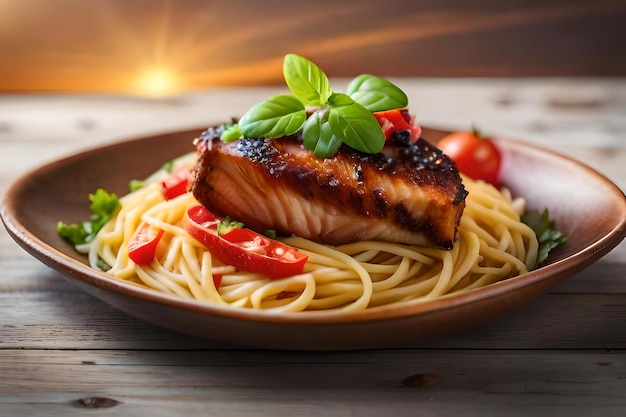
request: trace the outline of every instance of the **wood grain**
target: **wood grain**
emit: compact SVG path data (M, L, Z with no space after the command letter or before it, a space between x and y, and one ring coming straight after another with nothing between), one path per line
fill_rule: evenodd
M384 412L399 416L415 415L415 411L449 415L498 415L521 416L531 411L540 415L580 415L580 409L590 409L602 416L618 416L626 405L624 372L626 355L623 351L452 351L444 350L382 351L363 353L301 354L282 352L232 351L116 351L104 350L71 352L59 351L11 350L0 356L0 370L11 385L0 383L0 406L9 416L27 410L46 410L46 415L84 415L86 405L99 404L125 416L168 415L202 411L221 415L328 416L374 416Z

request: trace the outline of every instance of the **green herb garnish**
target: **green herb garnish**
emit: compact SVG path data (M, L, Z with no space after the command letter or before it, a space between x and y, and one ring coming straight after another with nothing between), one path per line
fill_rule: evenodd
M166 171L168 173L172 173L174 168L175 163L177 159L177 157L166 162L161 168L162 169Z
M218 235L222 235L226 234L232 230L236 228L242 228L245 226L242 222L234 220L227 216L217 224L217 231Z
M257 104L250 109L243 115L238 124L241 131L246 137L269 137L276 138L292 134L298 131L302 126L306 119L306 110L304 105L295 95L279 95Z
M383 111L406 107L408 103L408 99L405 93L389 81L382 78L367 74L363 74L356 77L347 87L347 93L352 99L361 104L371 112Z
M537 264L540 264L546 260L550 251L556 247L566 242L566 238L561 232L556 229L555 222L549 218L549 214L546 208L543 212L535 211L531 211L524 214L521 218L522 222L528 225L536 234L539 244L539 251Z
M384 146L385 136L378 122L371 112L383 111L407 107L408 99L405 93L391 82L376 76L365 74L358 76L349 84L347 94L333 92L327 76L318 66L303 57L293 54L289 54L284 57L283 70L285 81L292 93L276 96L253 106L242 117L238 123L226 129L220 138L225 141L237 140L243 137L257 137L278 138L294 134L301 130L304 146L320 158L330 157L344 144L365 153L379 153ZM307 107L316 107L311 116L307 118Z
M59 235L76 246L85 244L91 242L98 232L117 212L121 208L121 204L116 195L112 193L109 193L102 189L97 189L95 193L89 195L91 213L90 221L72 224L66 224L60 220L57 224L57 231Z
M274 229L268 229L263 232L263 235L267 237L272 239L276 239L277 237L277 231Z
M243 135L243 134L240 129L238 124L233 124L229 126L227 126L227 127L221 135L221 140L227 142L239 140Z
M96 267L101 270L106 272L112 268L112 266L106 263L102 258L98 257L97 261L96 262Z
M146 181L144 180L133 179L129 181L129 191L132 192L136 191L146 186Z

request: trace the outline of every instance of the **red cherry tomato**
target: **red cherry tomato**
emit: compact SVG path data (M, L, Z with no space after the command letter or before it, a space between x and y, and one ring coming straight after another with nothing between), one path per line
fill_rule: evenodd
M157 246L159 241L164 233L164 231L144 222L140 224L131 238L128 245L128 252L129 258L139 265L147 265L151 263L155 256Z
M480 137L476 132L453 132L443 137L436 145L455 162L460 172L475 180L483 180L499 188L500 153L492 140Z
M222 234L217 233L218 225L221 220L203 206L197 205L188 209L184 224L185 230L193 237L200 242L215 256L223 262L244 271L260 273L271 278L281 278L301 273L307 260L308 256L294 248L255 232L248 228L235 227Z

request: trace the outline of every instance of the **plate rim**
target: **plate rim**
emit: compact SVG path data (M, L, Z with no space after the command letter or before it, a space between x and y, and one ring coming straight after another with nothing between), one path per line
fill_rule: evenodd
M30 179L54 168L99 152L137 142L147 141L158 137L175 136L196 133L204 129L195 128L131 137L85 149L39 165L24 172L8 186L0 203L0 217L12 239L32 256L62 275L99 288L164 306L177 308L204 315L214 315L251 322L320 325L360 323L394 320L417 315L433 314L440 311L482 302L522 288L552 281L552 285L564 280L571 274L579 272L615 248L626 237L626 197L621 189L602 173L585 163L574 158L536 144L516 139L497 137L496 141L503 142L561 159L580 167L613 189L615 199L621 197L624 202L622 209L623 217L610 231L578 251L527 273L459 294L446 295L428 300L416 300L405 303L374 307L358 312L346 312L341 310L280 313L222 306L161 293L146 287L119 279L91 267L51 246L25 227L13 213L17 208L13 206L11 200ZM431 131L445 131L437 128L430 128Z

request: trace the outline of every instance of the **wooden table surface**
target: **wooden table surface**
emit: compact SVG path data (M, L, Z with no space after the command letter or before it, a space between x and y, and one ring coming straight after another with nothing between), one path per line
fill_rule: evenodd
M197 414L227 416L402 416L406 415L523 416L529 415L626 416L626 246L624 242L600 261L535 300L506 315L467 330L424 342L412 348L351 352L304 353L233 348L222 343L185 336L144 323L93 298L24 252L1 228L0 233L0 416L67 416L80 415L164 416ZM572 156L603 172L624 190L626 186L626 79L397 79L397 83L408 92L412 109L423 125L463 129L474 123L484 131L527 140ZM21 174L41 164L78 151L139 135L205 126L241 114L249 106L275 92L272 88L210 90L185 94L165 100L110 96L70 95L0 95L0 193Z

